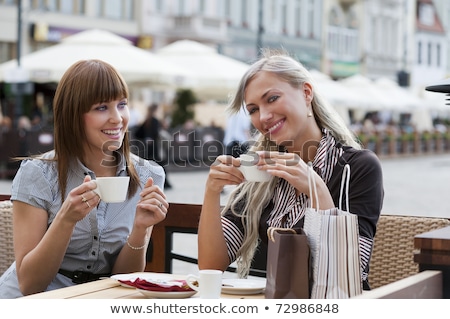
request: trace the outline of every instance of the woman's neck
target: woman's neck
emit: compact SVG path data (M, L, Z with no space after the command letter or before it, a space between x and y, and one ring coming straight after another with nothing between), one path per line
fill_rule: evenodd
M312 162L317 154L318 147L322 138L322 132L319 127L315 127L308 136L302 137L302 139L297 142L294 146L294 152L302 158L305 163Z
M119 161L117 157L117 153L111 153L110 156L106 155L103 152L101 156L94 156L91 154L85 157L82 162L88 168L94 172L96 176L101 177L115 176L117 171L117 164Z

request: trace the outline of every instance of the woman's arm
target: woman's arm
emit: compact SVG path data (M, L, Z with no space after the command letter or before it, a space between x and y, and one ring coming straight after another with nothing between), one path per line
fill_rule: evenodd
M149 178L144 188L140 194L141 198L137 205L134 223L132 230L127 239L127 241L121 250L116 260L112 270L113 273L123 273L144 271L146 261L146 253L148 244L154 225L160 222L165 218L169 205L163 192L158 186L153 183L153 179Z
M373 152L365 150L359 151L352 156L349 160L351 175L349 193L349 198L350 212L358 215L360 230L360 235L371 239L375 238L376 226L381 212L384 196L382 169L379 160ZM333 197L337 199L338 191Z
M74 226L67 223L57 216L47 231L47 223L48 217L46 211L18 201L13 201L13 208L14 240L14 248L16 259L16 266L19 285L22 294L27 295L39 292L44 291L56 275L65 254Z
M52 223L47 230L48 219L48 215L46 211L17 200L13 201L14 248L16 260L16 266L19 285L22 294L27 295L44 291L55 277L61 264L67 249L75 224L89 213L91 209L81 199L81 195L85 194L86 198L95 201L95 195L92 191L90 197L85 193L96 187L95 184L90 182L90 176L86 176L83 184L71 191Z
M199 225L198 236L198 263L200 269L219 269L224 271L229 265L230 261L228 257L227 248L222 228L221 217L220 194L225 185L237 185L244 180L242 173L235 167L240 165L239 160L230 156L219 156L211 167L206 183L206 187Z

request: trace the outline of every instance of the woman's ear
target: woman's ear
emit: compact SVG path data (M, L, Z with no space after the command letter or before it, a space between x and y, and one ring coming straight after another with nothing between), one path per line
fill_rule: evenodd
M303 85L303 91L305 99L305 101L310 104L313 98L313 88L311 84L307 82L306 81Z

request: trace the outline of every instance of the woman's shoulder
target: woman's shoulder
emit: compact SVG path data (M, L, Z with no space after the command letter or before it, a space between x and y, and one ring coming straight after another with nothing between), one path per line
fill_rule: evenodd
M356 149L352 147L348 146L344 146L346 147L343 147L344 151L341 158L347 163L349 164L358 165L362 165L373 164L380 165L380 162L378 156L372 151L368 149Z
M54 159L54 153L53 151L45 153L39 156L26 158L22 160L18 171L25 171L29 173L29 174L36 173L40 172L45 175L54 175L57 170L56 167L57 163Z
M377 178L382 177L382 168L381 163L377 155L373 151L366 149L356 149L352 147L344 147L344 151L341 157L338 162L340 167L343 169L346 164L349 164L352 175L354 174L362 176L366 176L371 175Z
M57 165L51 154L45 154L37 158L28 158L23 160L13 180L12 187L12 197L15 199L19 199L27 202L28 198L50 198L55 196L59 184L58 181Z
M135 154L131 154L131 159L134 166L139 176L145 175L145 176L154 174L155 175L161 176L165 175L163 167L154 161L152 160L148 160L138 156Z

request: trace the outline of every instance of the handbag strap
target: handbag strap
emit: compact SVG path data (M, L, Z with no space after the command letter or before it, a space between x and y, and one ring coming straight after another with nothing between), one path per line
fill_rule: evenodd
M349 211L349 199L348 192L349 194L350 174L350 168L349 164L346 164L343 170L341 184L339 202L339 209L342 210L342 198L344 191L344 186L345 188L346 210L348 213Z
M315 181L315 176L312 164L311 162L308 162L308 183L309 187L310 197L311 208L312 208L313 194L314 191L316 203L316 210L319 211L319 202L316 184Z
M267 229L267 233L268 239L272 241L273 242L275 241L274 236L274 232L279 230L284 231L292 232L294 234L298 233L293 229L289 228L271 227L270 227Z

